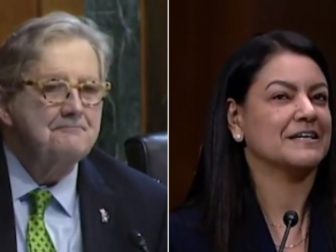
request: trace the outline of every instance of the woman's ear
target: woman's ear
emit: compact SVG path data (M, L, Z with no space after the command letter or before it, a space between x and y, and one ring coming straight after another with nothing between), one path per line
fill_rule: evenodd
M236 142L242 142L244 138L243 125L242 107L233 99L228 97L227 102L228 110L227 115L228 127L232 135Z

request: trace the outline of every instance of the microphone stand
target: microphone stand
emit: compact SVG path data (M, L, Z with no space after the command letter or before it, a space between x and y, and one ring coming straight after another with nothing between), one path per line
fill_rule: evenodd
M288 238L289 233L291 228L295 226L298 222L298 214L294 211L290 210L286 212L283 217L283 220L286 226L286 229L283 238L279 247L279 248L278 252L283 252L285 248L286 243Z

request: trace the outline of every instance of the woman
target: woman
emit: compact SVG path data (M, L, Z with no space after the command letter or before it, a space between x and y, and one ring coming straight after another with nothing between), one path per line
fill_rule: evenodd
M292 210L298 214L298 223L290 231L283 251L297 252L312 251L335 251L335 211L334 207L335 191L334 187L335 169L334 141L332 133L335 122L335 91L330 79L327 64L319 49L308 39L297 33L286 31L275 31L252 38L228 63L220 80L219 88L213 100L209 126L202 152L199 168L191 191L183 208L170 216L170 251L250 251L267 252L278 251L286 228L283 218L285 212Z

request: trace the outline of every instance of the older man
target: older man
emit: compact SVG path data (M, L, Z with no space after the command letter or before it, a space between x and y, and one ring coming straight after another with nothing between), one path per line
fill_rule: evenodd
M121 164L101 151L93 148L99 132L102 113L103 98L110 89L110 84L105 81L111 57L107 37L89 22L83 22L75 17L65 13L55 13L44 17L31 20L25 24L4 43L0 50L0 116L3 147L0 152L1 167L0 172L0 188L2 203L0 210L0 237L1 251L36 252L70 252L83 251L87 252L134 251L164 251L166 246L166 194L164 189L153 180Z

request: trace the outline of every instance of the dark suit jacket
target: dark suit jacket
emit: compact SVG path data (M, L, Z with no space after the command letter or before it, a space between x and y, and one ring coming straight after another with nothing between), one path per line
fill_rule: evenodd
M192 206L180 210L170 215L170 252L211 252L215 250L209 233L205 232L202 226L203 213L200 207L196 206ZM239 235L233 243L233 247L229 252L275 252L277 251L270 234L266 223L257 201L251 194L245 205L245 217L246 221ZM331 229L328 225L328 214L319 197L313 197L310 216L309 245L309 252L331 252L336 251L335 247L332 242L331 235Z
M157 183L156 181L117 161L101 151L95 149L87 158L80 162L79 168L78 185L81 219L83 248L84 252L111 252L120 251L130 252L143 251L143 245L145 241L149 252L158 251L162 252L166 250L166 220L167 222L166 209L167 201L165 188ZM1 195L0 220L0 251L9 252L16 252L16 241L15 224L9 179L7 167L4 156L3 151L0 151L0 191ZM104 209L108 214L107 222L102 221L100 209ZM135 234L140 233L140 238Z

